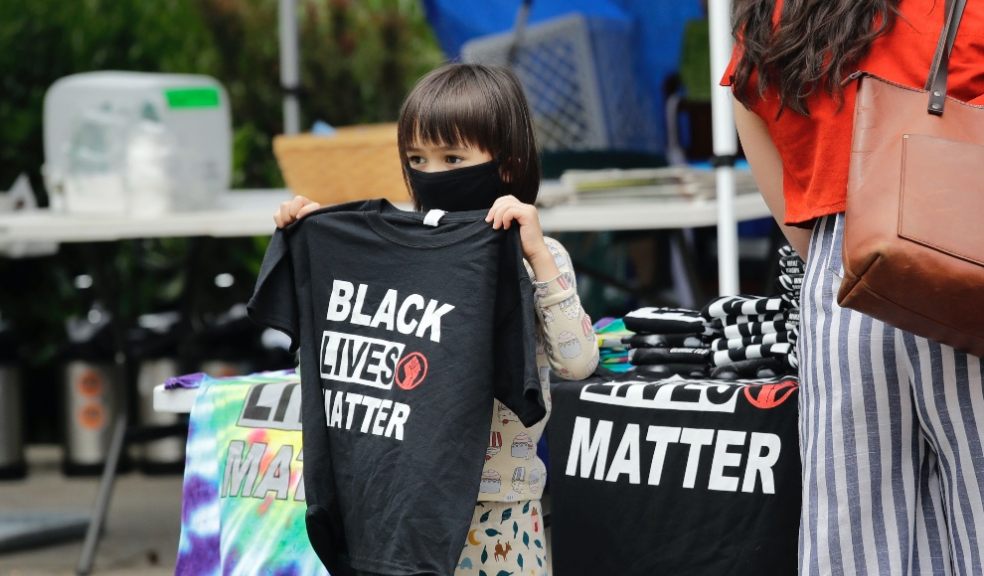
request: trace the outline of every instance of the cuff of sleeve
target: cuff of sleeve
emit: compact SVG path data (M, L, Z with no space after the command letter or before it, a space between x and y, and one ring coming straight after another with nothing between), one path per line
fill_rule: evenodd
M574 295L575 291L573 287L573 283L566 280L564 272L549 280L545 281L537 281L533 282L538 304L540 307L544 308L558 304Z

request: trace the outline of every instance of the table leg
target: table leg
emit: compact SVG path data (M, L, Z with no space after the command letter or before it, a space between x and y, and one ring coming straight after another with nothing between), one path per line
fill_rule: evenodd
M127 426L127 410L121 410L118 415L115 424L92 515L76 571L79 576L85 576L91 573L94 558L108 510L117 473L117 466L123 449Z

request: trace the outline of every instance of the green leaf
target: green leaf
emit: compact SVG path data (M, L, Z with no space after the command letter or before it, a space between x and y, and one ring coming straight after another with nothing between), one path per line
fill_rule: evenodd
M484 570L480 570L479 572L479 576L488 576L486 572Z
M486 529L485 532L489 537L497 536L503 534L499 531L494 529L489 528L491 529Z
M486 512L480 517L480 523L485 523L488 519L491 513L491 510L490 510Z
M511 518L512 510L511 508L507 508L502 512L502 516L500 522L500 523L504 523L507 520Z
M530 501L526 501L526 502L523 508L523 513L526 514L529 512L530 505Z
M504 570L500 570L496 575L497 576L512 576L513 572L508 572Z
M522 554L518 554L517 559L517 563L521 570L522 569L524 568L524 560Z
M518 532L518 524L515 520L513 523L514 540L517 536Z
M530 538L528 532L524 531L523 540L522 538L524 545L528 548L529 548Z
M540 540L539 539L535 539L534 542L535 546L542 549L543 547Z
M487 562L488 556L487 550L487 546L485 546L484 548L483 546L483 551L480 558L482 563L484 564ZM484 574L484 572L481 573Z
M538 565L538 566L542 567L543 565L543 563L540 557L536 557Z

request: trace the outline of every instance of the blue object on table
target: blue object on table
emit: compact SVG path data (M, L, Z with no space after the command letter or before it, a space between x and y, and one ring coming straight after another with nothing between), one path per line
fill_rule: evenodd
M335 134L336 130L333 126L321 120L316 120L312 126L311 130L311 134L321 136L331 136Z

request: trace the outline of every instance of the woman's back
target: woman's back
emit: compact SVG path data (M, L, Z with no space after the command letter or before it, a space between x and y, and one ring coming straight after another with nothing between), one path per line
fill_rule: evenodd
M787 238L807 260L799 299L800 457L804 472L799 542L800 576L902 574L941 576L978 576L984 573L984 478L979 458L984 439L984 412L963 407L984 405L984 364L980 359L838 304L836 297L842 282L845 222L869 218L881 207L845 203L858 81L849 81L839 90L841 80L859 69L900 85L923 89L937 45L948 0L788 0L778 33L772 34L774 0L737 0L738 66L725 80L735 85L735 120L744 149L764 199L777 219L805 226L782 228ZM972 1L966 5L949 66L949 94L959 100L984 105L984 2ZM877 112L903 119L905 112L876 99ZM766 89L760 95L750 69L765 70ZM968 162L958 168L971 173L978 167ZM889 25L884 34L876 34L882 21ZM880 20L890 9L895 21ZM933 305L953 306L936 298ZM788 105L780 111L779 97Z
M750 108L766 122L770 134L783 160L783 185L786 201L786 223L804 223L818 217L844 211L845 197L857 83L850 82L844 85L841 99L834 98L822 89L818 89L804 101L810 116L805 116L787 108L780 113L778 93L773 82L760 100L755 95L757 76L751 76L748 90ZM844 73L861 70L907 86L922 88L926 80L944 18L945 0L901 0L898 7L900 14L889 31L875 39L866 55L856 64L846 69ZM977 104L984 104L984 2L967 2L950 61L948 93L955 98ZM737 57L725 74L725 83L730 84ZM782 8L783 0L776 0L776 15Z

